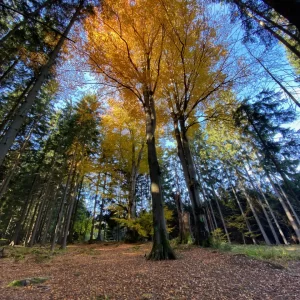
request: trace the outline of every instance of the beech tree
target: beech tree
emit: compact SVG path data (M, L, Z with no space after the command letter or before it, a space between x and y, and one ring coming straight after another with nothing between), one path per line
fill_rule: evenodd
M121 1L117 3L106 1L103 5L101 12L96 12L95 16L87 19L85 25L88 40L85 46L85 50L89 56L89 62L92 69L98 72L118 88L124 88L135 95L137 100L143 105L146 121L146 136L148 155L148 163L150 172L153 209L153 221L154 231L153 246L149 259L171 259L175 257L168 241L164 215L159 163L158 162L155 139L156 125L156 104L155 95L159 81L162 55L167 24L162 13L160 1L133 2Z

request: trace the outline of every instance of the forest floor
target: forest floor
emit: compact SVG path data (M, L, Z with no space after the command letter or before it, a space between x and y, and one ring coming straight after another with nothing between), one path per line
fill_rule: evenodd
M67 251L51 256L39 248L32 248L30 255L7 257L0 260L0 299L6 300L13 299L31 300L50 299L86 299L90 300L135 299L159 299L163 300L172 299L239 299L300 299L300 261L266 261L254 259L241 254L220 252L215 250L193 247L179 248L176 252L179 259L172 261L147 261L144 256L149 252L151 244L136 245L112 243L102 243L89 245L70 245ZM35 277L47 278L45 282L17 287L8 287L11 281Z

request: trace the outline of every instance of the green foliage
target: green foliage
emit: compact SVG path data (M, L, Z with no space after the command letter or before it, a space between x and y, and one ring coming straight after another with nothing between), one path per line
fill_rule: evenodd
M144 238L148 238L152 236L154 232L153 229L153 217L152 212L143 211L137 218L133 219L126 219L112 218L113 220L117 222L123 226L128 228L138 233L139 236ZM164 211L167 224L173 219L173 212L166 207L164 207ZM170 232L174 229L167 226L167 231Z
M211 247L216 249L220 249L225 251L229 251L231 248L227 241L227 238L222 229L218 228L211 233L210 242Z

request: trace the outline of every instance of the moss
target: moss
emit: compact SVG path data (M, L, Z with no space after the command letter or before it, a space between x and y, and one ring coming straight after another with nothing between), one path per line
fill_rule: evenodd
M8 287L17 287L26 286L34 284L39 284L44 282L49 279L48 278L42 277L33 277L35 278L30 278L19 280L15 280L8 284Z

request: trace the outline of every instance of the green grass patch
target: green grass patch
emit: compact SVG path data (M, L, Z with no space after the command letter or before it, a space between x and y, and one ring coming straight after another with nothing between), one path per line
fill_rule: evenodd
M59 252L60 251L56 250L52 253L49 249L50 248L36 247L28 247L18 246L10 247L12 246L8 246L4 248L5 257L14 259L17 262L30 259L38 263L41 263L46 262L52 259L54 254L55 255L59 253Z
M241 254L260 259L265 259L274 260L278 259L289 260L300 260L300 246L298 245L284 246L277 246L255 245L231 245L231 249L230 250L232 253Z

